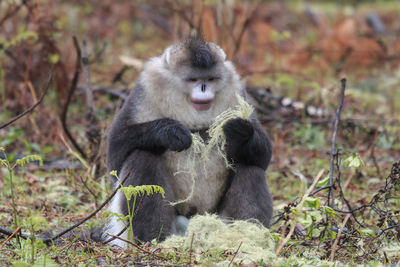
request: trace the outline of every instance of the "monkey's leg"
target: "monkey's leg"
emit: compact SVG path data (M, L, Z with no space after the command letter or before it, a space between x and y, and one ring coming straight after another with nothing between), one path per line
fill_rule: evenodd
M254 166L236 165L230 185L222 199L217 212L223 217L235 219L248 219L253 218L259 220L264 226L269 227L270 222L273 210L272 200L266 181L265 172L262 168Z
M148 241L158 237L162 239L175 231L175 209L167 202L175 200L173 191L171 187L170 180L165 169L161 156L153 153L141 150L136 150L130 155L124 163L119 177L123 179L130 171L130 175L123 186L152 185L159 185L165 190L165 198L162 198L161 194L156 193L149 196L145 196L142 202L139 197L137 197L134 213L136 213L132 223L134 236L140 240L144 241ZM123 214L124 216L128 214L128 207L126 199L122 193L119 191L110 206L109 210ZM111 231L112 229L113 234L117 234L124 228L124 224L113 219L108 226ZM133 196L128 206L133 209ZM127 238L127 231L124 231L123 237ZM113 242L115 243L119 245L119 242Z

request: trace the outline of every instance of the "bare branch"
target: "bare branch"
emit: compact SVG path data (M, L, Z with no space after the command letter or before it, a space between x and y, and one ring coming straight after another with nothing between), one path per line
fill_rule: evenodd
M33 111L37 106L41 104L41 103L48 91L49 86L52 78L52 70L47 81L46 86L43 93L39 100L32 106L28 109L26 110L22 113L18 115L9 121L1 125L0 124L0 129L4 128L8 126L24 116L29 113Z
M61 116L61 120L63 129L68 138L71 142L75 148L81 154L84 159L88 159L86 154L81 148L76 141L70 132L68 128L66 123L68 110L72 97L77 87L78 82L81 68L81 63L80 65L81 57L81 51L78 42L77 38L73 35L73 40L77 56L76 64L75 69L74 75L69 91L66 102L65 102Z
M333 183L334 157L335 159L335 145L338 128L338 127L340 120L340 115L343 104L344 99L344 95L346 87L346 80L344 77L341 81L341 92L340 97L339 104L336 111L336 116L335 116L333 132L331 142L330 164L329 177L329 187L328 200L328 204L332 207L334 207Z

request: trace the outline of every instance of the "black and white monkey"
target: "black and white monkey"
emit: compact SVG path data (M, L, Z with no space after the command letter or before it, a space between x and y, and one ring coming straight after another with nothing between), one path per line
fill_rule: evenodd
M198 132L203 139L207 140L207 130L217 116L227 109L237 105L236 92L245 98L245 91L232 63L226 60L226 56L223 50L213 43L208 43L199 38L190 38L182 42L168 47L161 56L150 59L146 64L134 88L112 123L108 138L107 165L108 171L116 170L121 179L130 174L124 185L160 185L165 191L165 200L158 194L145 197L134 219L133 226L134 236L140 240L146 241L158 237L163 238L178 231L177 221L183 216L187 218L195 214L218 213L222 218L237 219L256 219L268 228L273 210L271 196L266 182L265 173L271 158L271 144L254 115L251 116L249 121L238 118L229 120L223 128L226 139L226 152L228 160L233 164L233 168L227 168L223 158L217 151L212 151L206 166L196 166L195 188L192 197L186 202L173 206L169 202L185 199L191 192L192 181L190 174L179 172L178 162L188 156L188 149L192 144L191 133ZM128 214L126 200L122 192L118 192L110 204L109 210L124 215ZM104 229L113 234L119 234L125 227L123 222L118 221L113 217ZM125 245L117 240L113 244ZM121 236L127 238L127 230Z

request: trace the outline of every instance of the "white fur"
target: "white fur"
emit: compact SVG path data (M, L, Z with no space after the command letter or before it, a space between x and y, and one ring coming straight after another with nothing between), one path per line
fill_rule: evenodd
M227 75L224 87L211 88L215 93L215 98L209 110L198 111L190 104L190 92L188 86L182 78L177 76L165 67L161 56L150 60L146 65L141 77L142 84L145 89L145 98L136 105L135 118L139 123L163 118L169 118L177 120L190 129L201 129L208 128L211 124L216 116L217 116L228 108L237 105L235 93L240 91L241 84L232 64L227 61L223 63L230 75Z
M118 235L125 227L125 225L122 221L118 221L116 216L112 215L110 219L105 228L106 232L108 232L114 235ZM107 209L109 211L118 214L122 214L121 209L121 202L126 200L123 196L123 192L119 191L118 191L114 197L111 203ZM121 247L126 247L126 243L125 242L118 239L115 239L108 244L113 245L117 245ZM127 239L128 235L127 234L127 230L120 235L120 237ZM112 237L104 233L103 236L103 240L106 240L111 238ZM116 184L117 188L118 184Z
M170 55L172 47L168 47L165 51L164 53L164 57L166 64L168 64L169 66L170 62Z
M218 52L222 60L225 61L226 59L226 54L221 47L213 43L208 43L208 45L215 48Z

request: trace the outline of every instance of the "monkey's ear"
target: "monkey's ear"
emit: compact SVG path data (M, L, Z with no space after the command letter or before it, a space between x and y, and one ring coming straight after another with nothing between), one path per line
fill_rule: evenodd
M226 54L221 47L217 45L214 43L209 42L208 44L210 48L216 52L223 62L224 61L226 60Z
M169 47L164 51L163 55L164 61L166 65L170 65L171 61L171 52L172 48L171 46Z

